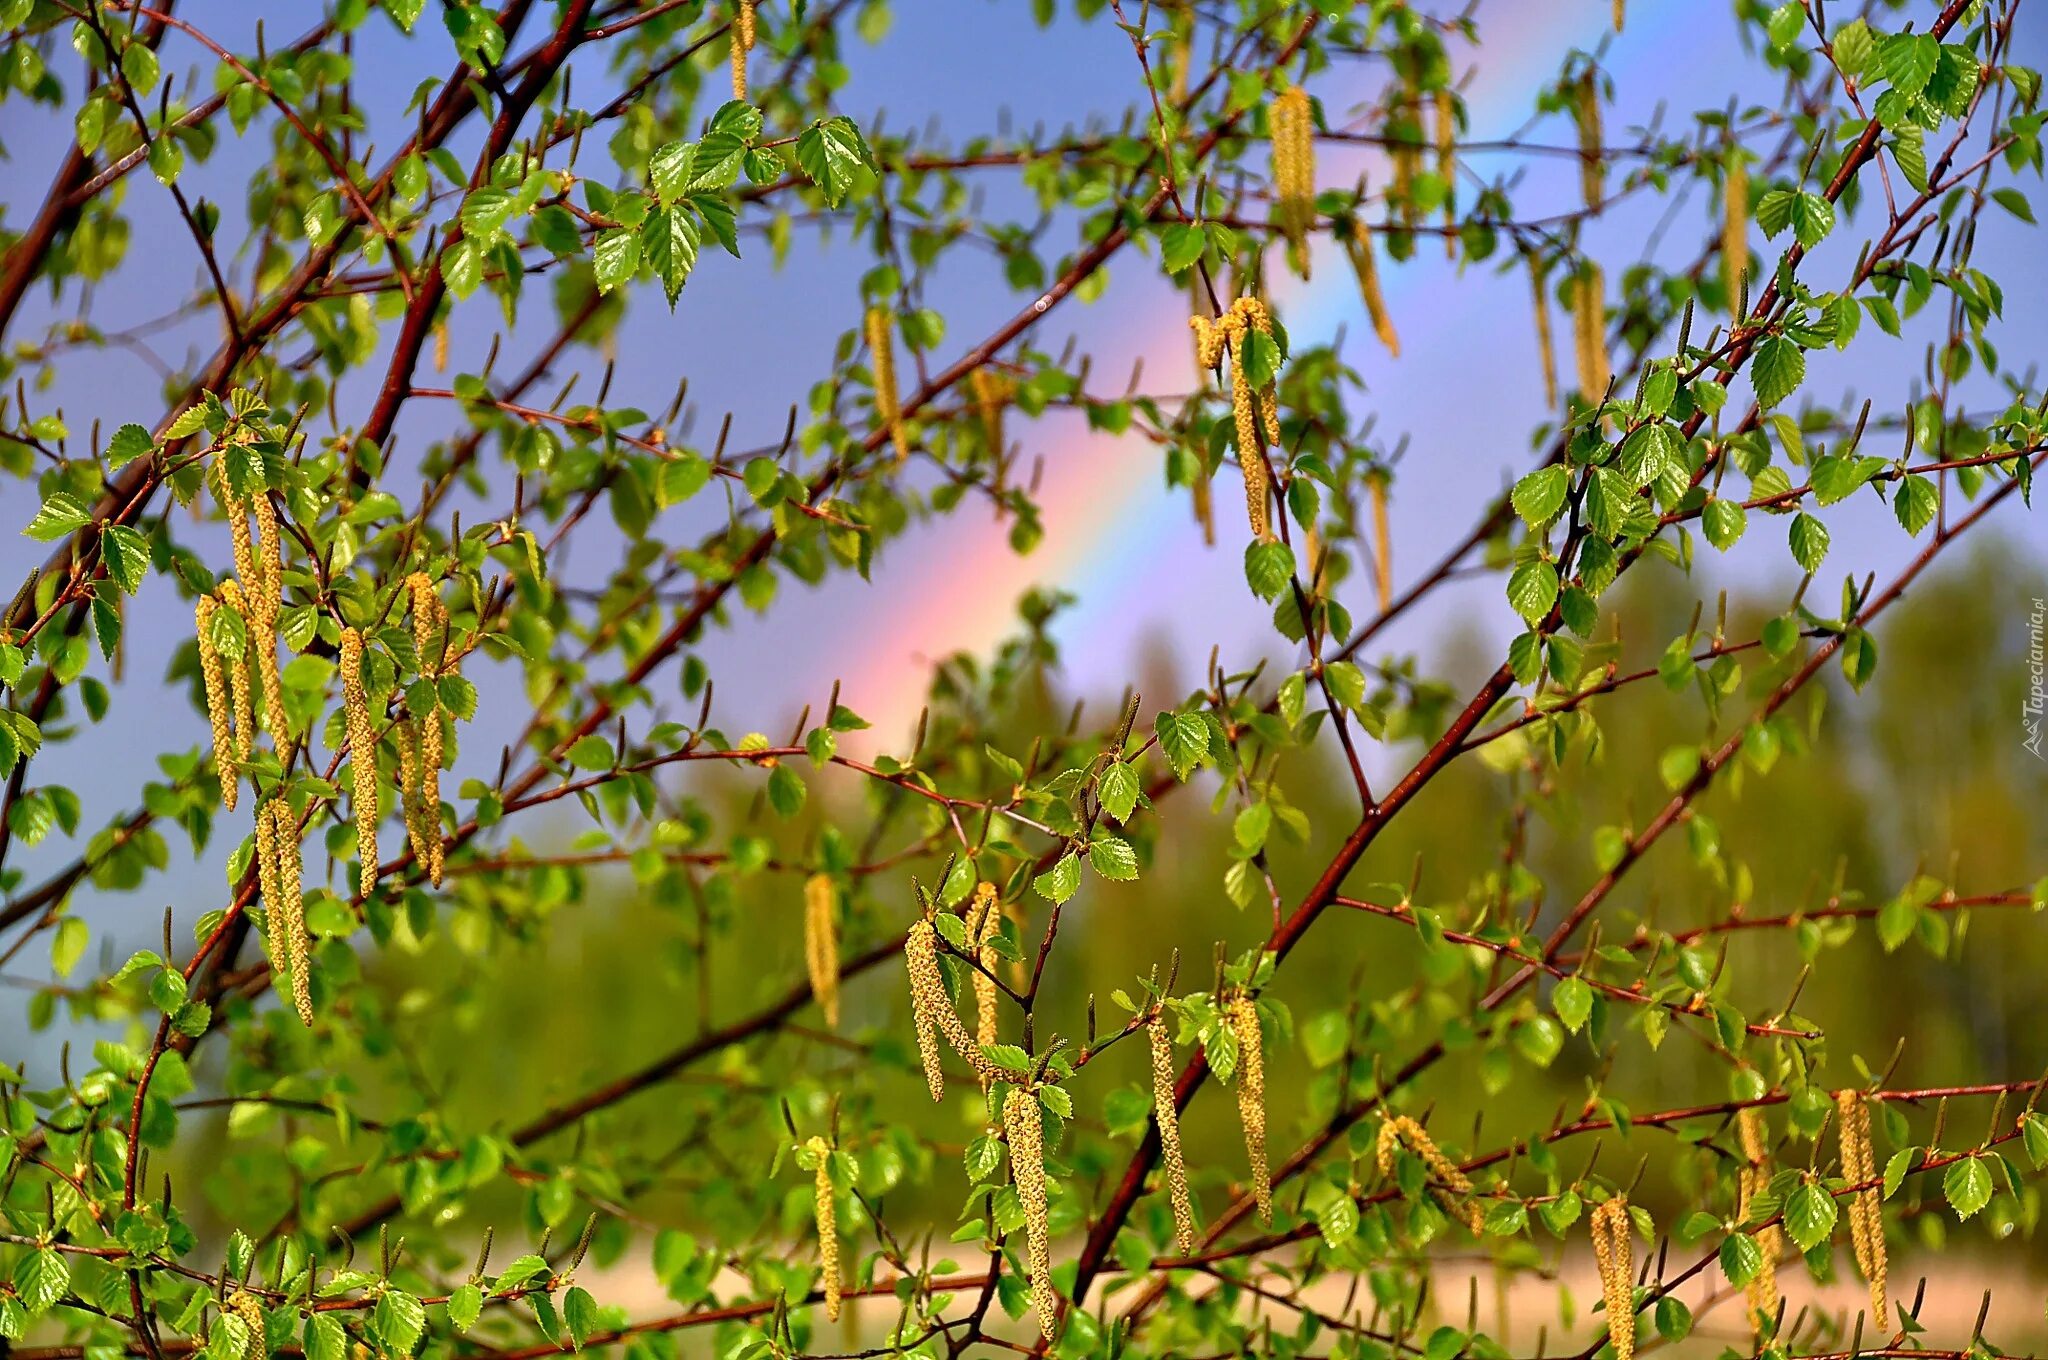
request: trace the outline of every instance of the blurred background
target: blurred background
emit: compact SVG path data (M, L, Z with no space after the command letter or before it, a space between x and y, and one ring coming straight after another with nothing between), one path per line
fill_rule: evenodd
M1208 547L1154 447L1058 410L1010 432L1036 456L1045 537L1022 556L979 505L917 525L860 578L784 584L769 625L742 614L697 649L718 682L717 725L780 735L838 679L843 702L873 723L848 749L902 752L927 702L1012 751L1079 702L1099 725L1134 686L1155 709L1199 686L1213 649L1230 671L1292 657L1245 586L1236 538ZM1732 779L1703 805L1753 876L1749 913L1774 917L1834 900L1877 905L1924 871L1969 892L2006 892L2048 873L2048 767L2019 746L2029 610L2048 590L2048 530L2012 504L1884 617L1879 679L1859 696L1831 680L1824 714L1798 706L1810 740L1764 777ZM566 867L535 871L540 908L522 942L478 958L444 935L367 961L456 1124L500 1124L663 1052L704 1017L743 1014L802 975L797 931L777 928L713 968L695 953L695 917L795 919L796 879L765 873L707 904L682 880ZM1318 257L1312 284L1274 273L1276 306L1297 344L1338 341L1396 465L1393 565L1405 584L1466 532L1484 499L1528 469L1544 411L1526 277L1512 262L1460 267L1429 247L1383 271L1403 356L1377 347L1342 256ZM687 377L690 425L676 440L705 447L729 412L736 446L773 443L859 318L863 250L802 224L781 267L758 236L700 269L673 315L644 289L604 353L574 346L558 366L591 382L612 361L611 404L660 410ZM841 110L940 146L1006 130L1117 127L1143 95L1129 41L1105 12L1040 24L1022 0L904 0L862 14ZM1941 958L1916 943L1889 957L1867 926L1823 958L1798 1007L1828 1034L1829 1081L1849 1084L1859 1059L1901 1087L2019 1079L2048 1069L2041 920L2023 909L1958 915ZM1596 51L1616 90L1607 135L1688 128L1694 110L1778 106L1783 82L1749 51L1728 3L1636 0L1618 36L1606 0L1480 0L1477 48L1453 44L1474 139L1570 145L1571 124L1533 109L1572 51ZM1228 817L1186 797L1162 808L1164 854L1131 890L1083 897L1053 1005L1077 1029L1080 1005L1178 948L1197 962L1264 937L1263 911L1238 912L1220 892ZM79 431L160 417L164 377L213 342L203 324L156 325L197 278L167 197L140 175L128 183L129 262L88 299L93 323L145 339L56 367L30 400ZM153 578L132 615L114 714L43 755L83 797L85 835L123 811L163 754L195 747L205 722L163 678L191 616L168 582ZM1697 701L1640 685L1606 703L1606 787L1552 807L1528 835L1527 868L1565 897L1593 880L1598 830L1642 821L1663 799L1656 757L1698 730ZM1194 383L1185 302L1150 261L1123 256L1099 294L1058 308L1034 343L1089 355L1091 393ZM1798 581L1773 523L1755 516L1744 552L1631 574L1619 602L1624 669L1653 664L1662 643L1727 589L1732 636L1782 608ZM1507 831L1510 785L1469 761L1434 785L1351 880L1415 885L1417 902L1455 905ZM1997 1339L2040 1335L2048 1259L2026 1233L2039 1206L2032 1184L1938 1263L1900 1246L1895 1293L1934 1264L1941 1315L1967 1329L1982 1282L1999 1282ZM1365 914L1333 913L1283 989L1297 1024L1355 1003L1389 1008L1389 1056L1404 1052L1394 1020L1425 972L1409 929ZM1453 584L1383 637L1374 661L1403 661L1463 694L1519 628L1490 574ZM102 965L153 939L165 904L188 924L218 903L225 854L246 830L247 807L194 859L181 844L143 895L79 891ZM652 1137L721 1101L766 1098L778 1054L827 1090L839 1066L870 1061L799 1030L606 1117ZM1579 1041L1501 1090L1454 1062L1428 1080L1438 1129L1526 1125L1583 1102L1598 1056ZM1687 259L1718 229L1718 206L1696 192L1637 196L1587 228L1592 252L1610 261ZM1976 255L2009 299L1997 340L2009 366L2028 370L2048 337L2040 232L1992 211ZM1816 361L1799 400L1898 407L1919 390L1929 327ZM1612 930L1722 915L1732 894L1662 845L1615 903ZM948 326L938 363L972 345L1022 306L994 258L960 257L925 286ZM1726 1065L1677 1034L1655 1055L1631 1043L1614 1083L1645 1110L1725 1098ZM400 125L415 85L447 69L446 41L406 42L372 22L355 51L371 127ZM32 214L70 130L15 100L4 106L0 229ZM1824 581L1897 569L1915 549L1881 503L1840 506ZM513 327L479 294L453 326L449 373L474 371L497 341L508 369L549 332L544 284ZM1350 792L1333 766L1299 774L1311 841L1275 857L1281 889L1298 895L1342 833ZM1777 932L1727 939L1752 1014L1783 1005L1807 961ZM909 1062L900 978L887 968L850 988L848 1030L888 1061ZM477 667L483 703L459 773L488 776L525 714L515 677ZM1569 209L1579 189L1568 157L1474 155L1479 174L1516 174L1522 216ZM1606 1155L1657 1158L1639 1197L1663 1223L1684 1203L1687 1167L1677 1141L1641 1131ZM230 241L256 155L228 140L183 182L221 205ZM1287 1147L1329 1105L1331 1076L1293 1052L1274 1059L1273 1088L1307 1093L1275 1126ZM93 1024L64 1013L35 1035L14 1000L0 1010L0 1057L44 1063ZM276 1186L238 1159L225 1115L208 1186L221 1202L260 1216ZM750 782L691 772L687 787L722 809L718 837L762 830ZM1311 86L1332 121L1376 97L1384 72L1364 64L1321 72ZM418 403L399 424L400 464L460 424L446 404ZM798 843L826 819L871 817L866 792L818 782ZM1234 1125L1219 1116L1190 1126L1191 1161L1234 1166ZM585 823L567 811L525 824L518 843L534 852L574 845ZM992 214L1030 222L1038 208L1007 170L980 185ZM82 840L55 834L10 862L30 883L77 854ZM8 338L17 344L76 313L82 299L38 295ZM600 525L563 568L600 585L617 564ZM211 32L248 29L240 0L210 0L179 11ZM1847 274L1858 232L1842 231L1807 266L1823 285ZM52 981L34 950L9 962L0 983L31 994ZM11 533L0 542L0 580L19 580L42 548ZM656 1221L693 1222L692 1186L674 1184L645 1211ZM2048 25L2030 9L2019 20L2018 62L2048 58ZM1023 649L1020 598L1070 595ZM1931 1246L1953 1223L1911 1202L1902 1231ZM265 6L275 39L317 18L312 5ZM1363 152L1325 160L1325 184L1382 169ZM383 369L375 360L341 388L343 424ZM1965 404L1992 412L2008 399L1995 383L1973 376ZM1374 775L1406 768L1413 746L1369 750ZM1139 1053L1104 1060L1114 1081L1141 1081ZM1965 1143L1989 1112L1974 1101L1953 1115ZM206 68L173 38L165 71ZM544 1030L531 1020L531 988L552 996ZM980 1130L932 1127L941 1147Z

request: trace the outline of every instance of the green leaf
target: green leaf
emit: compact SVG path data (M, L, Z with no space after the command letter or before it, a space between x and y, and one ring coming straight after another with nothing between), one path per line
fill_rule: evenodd
M149 431L139 424L129 423L121 426L114 433L107 447L106 456L109 468L117 470L138 458L153 453L154 445Z
M1827 236L1833 229L1836 219L1835 209L1829 201L1820 195L1809 192L1800 192L1792 208L1792 224L1796 238L1802 246L1811 249Z
M2024 1145L2031 1162L2037 1170L2048 1165L2048 1121L2037 1111L2030 1111L2023 1116L2020 1124Z
M1516 511L1532 528L1551 521L1564 506L1569 488L1569 473L1565 466L1558 464L1539 469L1521 478L1514 488L1511 500Z
M1057 904L1067 902L1078 889L1081 873L1080 859L1077 854L1070 852L1058 860L1053 867L1034 881L1034 888L1040 895Z
M1163 267L1170 273L1178 274L1188 269L1202 257L1207 245L1206 233L1200 225L1188 223L1179 223L1167 226L1161 234L1161 255Z
M1155 722L1155 730L1161 749L1179 780L1185 781L1208 754L1209 731L1206 722L1197 714L1169 710L1160 712Z
M1838 1217L1838 1207L1834 1198L1817 1180L1803 1180L1786 1198L1783 1211L1785 1227L1802 1251L1809 1251L1830 1237Z
M1138 776L1134 768L1126 762L1118 761L1108 766L1098 778L1097 793L1102 806L1119 823L1127 822L1135 808L1140 791Z
M1788 536L1792 554L1803 570L1810 573L1816 570L1828 551L1830 540L1829 532L1823 523L1812 515L1801 512L1792 523Z
M566 754L569 761L575 767L592 771L610 770L614 764L615 749L605 738L593 734L583 737L571 746Z
M1941 44L1936 37L1926 34L1899 34L1884 39L1878 48L1879 63L1885 78L1894 89L1905 95L1918 95L1925 87L1941 60Z
M1734 1232L1724 1239L1718 1254L1722 1271L1732 1285L1739 1288L1747 1285L1756 1275L1762 1264L1762 1251L1752 1236L1745 1232Z
M1673 470L1683 466L1681 438L1675 428L1661 421L1653 421L1640 427L1628 436L1621 451L1620 468L1634 487L1641 488L1658 480Z
M1702 526L1705 536L1715 549L1725 551L1739 541L1745 531L1747 512L1739 502L1717 498L1705 504L1702 514Z
M594 277L600 292L609 292L630 281L638 269L641 248L639 237L629 230L614 229L597 236L593 250Z
M51 542L68 536L90 523L92 519L89 509L72 496L62 493L55 493L48 497L23 532L27 536L40 542Z
M1782 336L1771 336L1763 340L1756 351L1752 376L1758 402L1767 408L1776 406L1792 394L1804 380L1806 363L1803 351L1792 341Z
M807 788L801 776L788 764L778 764L770 774L767 791L768 801L777 814L785 818L794 817L803 807L806 800Z
M1916 536L1932 522L1937 511L1939 499L1937 490L1931 481L1923 477L1909 476L1901 479L1894 494L1893 509L1898 522L1911 535Z
M451 1292L446 1306L450 1322L459 1332L466 1332L474 1326L480 1315L483 1297L481 1287L467 1282Z
M101 534L101 548L107 571L124 593L133 594L140 586L147 573L150 561L150 551L146 540L140 532L126 525L109 524Z
M70 1273L63 1254L49 1248L41 1248L22 1257L15 1270L13 1280L15 1290L30 1314L42 1314L64 1297L70 1287Z
M1560 981L1553 992L1552 1000L1553 1008L1568 1031L1576 1035L1590 1015L1593 1004L1592 988L1579 976L1573 975Z
M1533 627L1546 616L1557 598L1559 583L1557 571L1551 563L1541 560L1526 563L1511 573L1506 592L1508 601L1522 619Z
M1256 596L1264 600L1273 600L1288 587L1295 568L1295 560L1289 545L1273 540L1253 542L1246 547L1244 564L1247 581Z
M409 1353L422 1335L426 1318L425 1308L415 1296L397 1289L387 1289L378 1300L372 1316L372 1329L388 1350L401 1354Z
M856 177L862 170L874 170L873 158L858 128L847 118L840 116L816 121L799 136L796 149L798 165L821 191L830 207L837 208L843 203Z
M641 255L663 285L668 303L673 311L681 290L696 262L700 240L699 229L689 211L680 204L658 209L649 216L641 231Z
M1100 833L1091 843L1089 849L1090 864L1101 877L1114 881L1130 881L1138 878L1138 867L1135 852L1128 842L1112 834Z
M568 1329L573 1348L579 1351L598 1326L598 1308L594 1299L582 1286L573 1286L565 1293L561 1315Z
M1943 1183L1944 1196L1960 1220L1967 1220L1990 1203L1993 1191L1992 1177L1983 1157L1969 1156L1951 1164L1944 1174Z

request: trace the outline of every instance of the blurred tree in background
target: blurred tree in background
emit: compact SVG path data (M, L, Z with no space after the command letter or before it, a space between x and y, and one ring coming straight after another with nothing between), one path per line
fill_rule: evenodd
M1512 138L1475 137L1463 90L1489 54L1475 13L1388 1L1037 4L1125 52L1135 115L1118 129L909 137L858 123L837 97L884 6L738 0L328 0L296 36L163 0L0 0L8 106L60 113L71 130L50 186L0 228L0 473L37 565L0 619L0 964L25 967L0 1077L0 1337L13 1360L426 1354L517 1359L599 1347L662 1355L1595 1356L1677 1345L1743 1354L1993 1356L1971 1276L1960 1321L1912 1284L1952 1250L2031 1235L2040 1212L2044 851L2038 735L2043 612L1997 522L2026 526L2048 407L2000 336L2041 278L1995 280L1974 252L1987 213L2032 224L2040 77L2013 57L2021 0L1737 6L1766 97L1655 128L1606 129L1601 33L1586 32ZM1265 646L1185 675L1174 637L1118 697L1076 693L1059 666L1071 596L1032 593L1000 648L939 661L913 739L871 731L801 635L784 652L817 695L786 730L706 655L713 634L776 627L793 585L867 575L891 546L947 513L992 513L1018 552L1046 530L1030 446L1042 419L1070 411L1132 443L1273 619ZM1548 408L1518 481L1445 506L1402 494L1410 461L1458 454L1379 436L1356 357L1289 329L1290 277L1359 292L1378 362L1402 341L1381 278L1424 251L1527 289ZM799 260L815 228L848 236L840 342L775 444L694 438L683 393L653 413L560 370L572 349L615 353L629 307L716 329L699 281L752 249ZM1114 390L1039 334L1048 313L1100 295L1114 260L1187 298L1192 367ZM113 349L154 355L178 337L150 423L81 420L49 395L70 380L112 411L145 398L92 389ZM1808 377L1886 335L1925 345L1921 378L1845 404ZM960 251L996 259L1015 314L964 340L938 271ZM1635 199L1699 243L1602 260L1584 232ZM91 728L121 733L134 795L95 827L80 795ZM1418 570L1391 553L1403 517L1455 524L1456 546ZM96 296L158 298L161 323L103 328ZM227 887L176 899L138 950L143 906L220 868ZM443 67L404 99L383 98L398 54ZM209 165L247 163L235 205L208 199ZM1394 645L1395 622L1433 626L1441 656ZM1527 206L1549 168L1573 190L1565 210ZM1334 72L1375 72L1370 98L1337 100Z

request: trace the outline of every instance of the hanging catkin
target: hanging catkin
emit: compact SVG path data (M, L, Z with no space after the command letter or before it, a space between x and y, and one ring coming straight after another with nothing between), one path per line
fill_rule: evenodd
M1618 33L1623 30L1625 18L1626 0L1613 0L1612 10L1613 14L1613 29Z
M1272 1189L1267 1155L1262 1036L1256 1006L1249 996L1238 994L1226 1003L1225 1012L1238 1042L1237 1101L1258 1212L1262 1223L1270 1227L1272 1221Z
M869 308L864 317L864 336L870 352L876 417L887 433L894 447L898 465L907 460L910 452L909 433L901 418L900 397L895 359L893 318L886 307L878 305Z
M1874 1183L1878 1178L1872 1146L1868 1103L1859 1091L1847 1089L1837 1093L1837 1101L1843 1177L1851 1185L1866 1185L1851 1192L1849 1205L1853 1244L1859 1269L1868 1283L1872 1319L1884 1330L1890 1327L1886 1293L1888 1266L1881 1198Z
M1036 1095L1018 1086L1010 1087L1001 1114L1009 1148L1013 1180L1023 1212L1026 1231L1031 1296L1043 1336L1050 1341L1056 1334L1058 1298L1051 1279L1047 1177L1044 1162L1042 1114Z
M1195 1244L1195 1224L1179 1129L1171 1039L1163 1015L1155 1014L1146 1026L1150 1048L1154 1114L1160 1135L1163 1168L1168 1186L1173 1216L1176 1248L1184 1256L1192 1252Z
M1604 197L1604 156L1598 88L1596 74L1589 69L1576 84L1573 91L1574 107L1580 145L1582 191L1587 211L1597 211Z
M272 967L273 985L287 977L289 970L289 952L285 937L279 870L279 841L273 815L276 799L258 803L254 820L254 835L259 893L264 904L266 916L265 943ZM281 995L287 990L288 985L276 987Z
M1367 484L1373 520L1373 573L1379 610L1384 616L1391 608L1393 593L1389 499L1389 475L1382 472L1368 476Z
M1582 399L1588 406L1597 406L1605 400L1611 377L1606 340L1604 282L1601 266L1589 260L1583 263L1573 282L1575 350Z
M829 1321L838 1321L841 1311L840 1247L836 1227L836 1206L829 1168L831 1149L823 1137L813 1136L806 1145L815 1159L814 1212L819 1248L824 1308Z
M969 387L975 413L980 421L988 452L993 459L1000 459L1005 450L1003 415L1011 396L1011 384L1008 376L984 365L969 374Z
M310 1028L315 1023L310 995L310 964L303 906L302 852L297 823L286 800L277 797L270 804L277 869L277 897L270 902L269 910L280 919L292 1001L302 1022Z
M1632 1360L1635 1336L1635 1318L1633 1298L1632 1228L1625 1197L1617 1194L1594 1209L1590 1219L1594 1253L1602 1285L1609 1336L1617 1360Z
M755 37L754 0L737 0L736 14L731 26L730 45L732 99L744 101L747 97L747 54L754 45Z
M255 497L252 503L257 530L255 576L250 579L248 598L250 607L249 640L265 706L265 720L281 762L289 762L291 743L277 656L278 637L277 629L282 603L283 546L279 522L266 492Z
M1354 216L1350 231L1339 234L1355 273L1363 302L1376 335L1392 356L1400 357L1400 342L1386 305L1379 277L1375 250L1369 226L1363 216Z
M998 935L1002 916L995 883L984 881L977 884L973 906L969 911L970 935L976 945L976 958L979 968L973 975L977 1014L976 1043L982 1047L999 1042L998 1014L999 994L992 972L999 956L989 942Z
M1724 188L1724 214L1722 248L1729 307L1733 313L1749 264L1748 235L1749 197L1746 159L1741 147L1735 146L1729 151Z
M236 1317L247 1330L239 1360L260 1360L269 1353L266 1343L264 1319L260 1304L255 1295L248 1290L236 1289L226 1300L225 1311Z
M212 595L200 595L195 607L195 631L217 772L224 808L232 812L237 805L239 764L233 728L233 712L221 655L214 642L212 624L220 604Z
M343 628L338 648L343 688L344 715L350 751L353 809L360 865L358 890L365 897L375 889L379 869L377 830L379 820L376 739L362 673L364 646L361 634L355 628Z
M213 486L216 498L227 518L230 531L236 575L254 591L261 593L260 574L247 517L247 507L240 496L234 492L229 482L226 461L224 457L216 459L213 470Z
M1456 171L1456 100L1452 91L1447 87L1435 91L1436 143L1438 174L1444 185L1443 218L1445 229L1445 257L1455 259L1457 246L1455 197Z
M421 835L427 852L424 862L431 883L437 887L443 882L445 863L445 846L440 833L441 818L440 776L444 755L445 730L442 712L437 709L421 719L419 812Z
M1556 365L1550 311L1550 300L1546 280L1546 272L1540 255L1532 250L1526 253L1533 296L1535 329L1546 408L1555 408L1558 400Z
M440 675L447 647L448 611L441 601L431 578L421 572L413 572L405 579L404 587L411 615L413 637L419 672L424 678Z
M1391 1180L1395 1172L1395 1155L1398 1145L1404 1141L1440 1184L1455 1194L1470 1196L1474 1188L1468 1176L1443 1153L1427 1130L1411 1116L1402 1115L1389 1118L1382 1125L1377 1136L1376 1157L1381 1175ZM1468 1202L1464 1211L1466 1220L1476 1234L1483 1224L1483 1215L1476 1202Z
M818 873L807 878L804 891L804 936L807 970L813 996L829 1029L837 1029L839 1022L839 959L835 917L836 893L830 874Z
M1307 233L1314 220L1314 172L1312 103L1304 88L1291 85L1276 95L1269 109L1273 185L1276 221L1287 241L1290 266L1305 280L1309 274Z
M234 744L238 762L245 768L250 757L254 736L252 656L255 632L246 598L237 581L231 577L222 582L219 591L221 602L233 611L244 623L240 656L228 659L227 672L234 716Z
M930 1094L934 1101L943 1100L944 1082L938 1038L938 1013L951 1010L936 956L936 933L929 919L921 918L910 927L905 944L905 958L911 986L911 995L918 1051Z
M423 866L428 863L427 833L422 814L421 796L420 725L417 719L407 716L393 724L391 731L398 758L398 790L400 794L402 818L407 834L408 844L415 860Z
M1769 1152L1764 1121L1760 1110L1747 1106L1737 1114L1737 1124L1744 1161L1739 1180L1738 1216L1746 1221L1755 1198L1767 1186L1771 1176ZM1767 1322L1775 1317L1779 1302L1776 1268L1781 1249L1782 1231L1776 1223L1756 1230L1754 1238L1760 1250L1760 1265L1745 1288L1748 1307L1759 1339Z

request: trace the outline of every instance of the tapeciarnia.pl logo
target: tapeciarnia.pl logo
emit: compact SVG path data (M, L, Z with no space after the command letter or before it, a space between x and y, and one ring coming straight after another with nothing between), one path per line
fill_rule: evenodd
M2048 653L2044 651L2044 624L2048 624L2048 600L2034 596L2028 620L2028 648L2027 652L2028 686L2023 706L2024 748L2037 758L2045 758L2043 746L2043 712L2048 709Z

